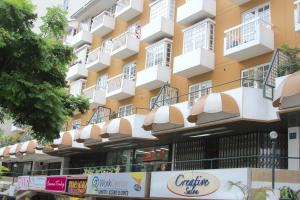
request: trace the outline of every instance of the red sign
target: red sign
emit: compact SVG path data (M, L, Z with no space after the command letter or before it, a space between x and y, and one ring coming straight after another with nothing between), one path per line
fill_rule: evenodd
M65 192L66 186L67 177L65 176L49 176L48 178L47 176L46 183L46 191L57 192Z

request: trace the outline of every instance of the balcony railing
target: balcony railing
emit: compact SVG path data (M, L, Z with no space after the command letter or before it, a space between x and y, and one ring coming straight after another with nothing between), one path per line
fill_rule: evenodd
M251 42L259 39L259 26L262 25L270 29L271 29L271 25L263 20L259 18L254 19L239 25L231 28L225 31L225 49L228 50L232 48L244 45Z
M91 26L91 30L95 29L97 26L101 25L104 21L104 16L112 16L112 14L108 11L103 11L103 12L93 18L93 21Z
M123 11L126 7L130 6L130 1L132 0L119 0L116 7L116 13L119 13Z
M140 36L139 33L135 34L128 31L120 35L112 40L113 42L113 46L112 51L115 51L122 48L123 47L127 45L128 39L129 36L133 36L137 38L141 37Z
M121 89L122 85L122 81L125 77L124 74L119 74L121 75L118 75L108 80L107 94L108 93L113 92L117 90Z
M105 50L104 50L100 47L98 48L97 48L89 53L88 56L86 63L86 65L87 65L99 60L99 56L101 56L101 52L105 52Z

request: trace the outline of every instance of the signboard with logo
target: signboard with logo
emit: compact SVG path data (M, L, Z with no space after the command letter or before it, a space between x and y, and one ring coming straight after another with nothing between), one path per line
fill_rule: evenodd
M20 190L28 190L29 182L29 176L19 176L18 179L18 185L17 189Z
M41 191L45 190L46 184L46 176L32 176L30 177L29 186L29 190L34 190Z
M84 195L86 193L87 185L87 177L83 176L79 176L81 177L76 177L68 178L67 183L67 193L73 195Z
M242 199L243 195L240 189L231 186L230 181L235 183L239 182L247 186L248 184L248 169L217 169L215 170L187 171L156 172L153 172L151 176L151 184L150 197L158 198L187 199L197 199L201 198L206 199Z
M145 197L148 190L149 184L148 174L143 172L135 172L131 173L108 173L88 175L88 179L87 190L87 194L104 196L108 196L141 197Z
M65 192L66 186L67 177L65 176L48 176L46 179L46 183L45 190L51 192Z

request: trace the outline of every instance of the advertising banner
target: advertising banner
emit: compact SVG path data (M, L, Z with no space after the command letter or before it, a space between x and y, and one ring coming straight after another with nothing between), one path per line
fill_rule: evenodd
M18 179L18 185L17 189L20 190L28 190L29 184L29 176L19 176Z
M67 183L67 193L73 195L84 195L86 193L87 185L87 177L81 176L80 177L76 177L68 178Z
M143 172L135 172L131 173L108 173L88 175L88 179L87 190L87 194L105 196L111 196L142 197L146 197L147 188L149 184L148 174Z
M151 184L150 197L158 198L183 199L197 199L201 198L206 199L242 199L243 195L242 191L237 187L232 186L232 183L237 183L241 185L248 186L248 169L218 169L214 170L186 171L157 172L153 172L151 175Z
M44 191L46 186L46 176L32 176L30 177L29 186L29 190Z
M66 188L66 184L67 178L66 176L48 176L46 179L46 185L45 187L46 191L53 192L65 192Z

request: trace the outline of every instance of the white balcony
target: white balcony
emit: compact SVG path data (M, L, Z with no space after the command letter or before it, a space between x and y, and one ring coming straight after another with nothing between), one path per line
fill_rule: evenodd
M110 12L106 11L105 11L93 18L93 19L91 27L91 33L98 34L96 35L104 36L109 33L113 31L115 27L115 19Z
M174 33L174 21L164 17L161 17L150 21L150 23L141 28L141 40L144 41L151 43L153 41L161 39L165 37L173 37Z
M185 4L177 8L177 23L179 23L183 25L189 25L194 23L204 18L208 17L212 18L216 16L216 0L186 0Z
M144 0L119 0L117 3L115 15L115 17L117 17L125 21L128 21L134 18L142 13L143 9L143 4Z
M83 89L84 89L86 84L86 80L84 79L80 79L75 81L74 81L70 83L69 88L69 93L74 96L78 96L82 94Z
M234 27L224 31L225 35L224 42L224 56L228 57L237 61L241 61L261 55L270 52L274 50L274 33L272 29L271 30L271 25L264 21L258 18L254 19Z
M169 83L170 83L171 74L171 70L169 67L159 66L152 66L154 67L147 68L137 73L137 77L136 86L144 88L148 90L153 90L162 87L164 84Z
M206 73L215 69L215 55L213 51L205 49L206 48L201 48L190 52L182 54L174 58L174 62L173 73L174 75L178 75L187 78L193 77L198 75Z
M70 39L69 38L70 42L70 45L74 48L76 48L84 44L91 44L92 42L93 35L88 31L83 30L79 32Z
M295 20L294 18L295 24L295 30L296 32L300 32L300 0L294 2L295 6L294 14Z
M129 32L126 32L113 39L113 46L111 55L114 57L121 59L125 59L139 52L139 49L140 41L137 37L137 36Z
M90 52L88 55L87 61L85 66L87 70L97 72L102 70L110 66L111 62L111 57L109 53L104 51L101 47L98 48Z
M121 74L119 75L109 79L107 83L107 87L106 98L107 98L118 100L122 100L131 97L135 95L135 81L133 80L129 80L124 78L124 74Z
M66 79L69 80L76 80L80 78L86 78L88 76L88 72L86 68L85 67L84 63L83 63L80 61L74 64L70 67L69 68L68 70Z
M252 0L231 0L234 4L241 5L251 1Z
M97 89L95 84L94 86L87 88L83 90L83 94L88 98L92 108L95 108L101 105L105 105L106 103L106 90L98 88Z

